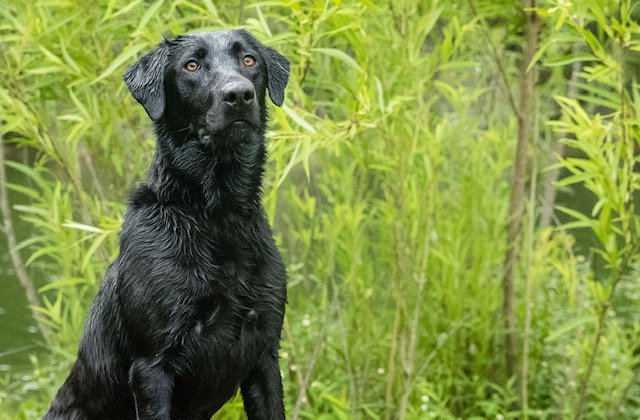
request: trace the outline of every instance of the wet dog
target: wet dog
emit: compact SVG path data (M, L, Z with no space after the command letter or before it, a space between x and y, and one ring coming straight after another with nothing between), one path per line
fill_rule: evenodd
M75 364L44 419L208 419L240 388L249 419L284 419L283 391L277 355L286 301L286 273L261 202L261 182L265 159L266 91L277 106L282 104L289 73L289 62L275 50L258 42L252 35L241 29L180 36L163 42L128 69L123 78L134 98L143 106L156 127L157 147L146 181L132 194L120 237L120 254L109 268L88 317Z

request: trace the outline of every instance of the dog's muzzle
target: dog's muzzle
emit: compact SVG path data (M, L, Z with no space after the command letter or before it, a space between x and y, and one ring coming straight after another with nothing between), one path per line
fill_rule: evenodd
M228 82L221 88L222 105L226 108L230 110L242 113L248 111L255 106L256 98L254 87L248 80L239 79Z

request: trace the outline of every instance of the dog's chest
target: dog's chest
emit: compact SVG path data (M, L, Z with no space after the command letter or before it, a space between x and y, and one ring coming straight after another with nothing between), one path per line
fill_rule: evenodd
M184 257L194 274L193 279L192 301L195 307L194 312L197 319L194 329L198 333L205 334L212 327L226 325L234 329L234 334L239 334L241 329L264 329L266 314L274 310L267 302L274 302L274 285L277 281L269 269L272 265L268 261L273 252L271 238L260 234L261 230L259 225L222 219L210 222L198 228L198 234Z

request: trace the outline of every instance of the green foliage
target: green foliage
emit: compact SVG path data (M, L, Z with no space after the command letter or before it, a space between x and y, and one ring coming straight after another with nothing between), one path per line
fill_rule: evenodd
M33 372L0 376L0 417L39 418L73 362L84 319L107 265L118 254L118 234L128 190L143 179L155 146L151 124L120 81L126 66L162 39L179 33L244 26L290 59L293 67L283 108L270 108L269 157L263 197L289 271L289 305L284 327L281 359L288 415L303 418L535 418L624 416L631 419L640 416L640 390L637 385L639 335L637 270L638 218L634 202L640 184L635 153L640 131L640 92L629 53L640 48L633 5L627 1L543 2L538 12L548 26L530 68L541 67L533 149L542 170L555 138L548 126L561 133L574 153L559 163L570 174L558 183L559 188L585 188L597 197L597 205L587 213L567 203L557 208L573 219L563 226L533 232L530 252L518 268L519 278L530 278L531 297L518 285L518 316L522 323L530 307L531 325L526 408L522 407L520 383L504 373L501 284L508 218L509 176L518 128L503 85L516 86L521 66L524 24L522 9L512 2L477 1L477 10L490 29L484 28L465 2L403 0L380 4L364 0L227 2L170 0L146 1L99 0L91 2L9 0L0 4L0 130L20 147L29 147L34 161L6 163L25 176L25 182L8 186L29 198L29 204L13 208L33 229L20 246L24 259L36 271L44 315L54 331L54 347L33 358ZM573 228L591 228L600 243L592 254L576 256ZM578 96L567 98L570 65L576 62L585 64L577 80ZM225 406L215 418L244 418L240 397ZM486 39L498 45L507 80L502 81ZM603 273L590 266L595 253L607 263ZM528 217L535 221L536 202Z

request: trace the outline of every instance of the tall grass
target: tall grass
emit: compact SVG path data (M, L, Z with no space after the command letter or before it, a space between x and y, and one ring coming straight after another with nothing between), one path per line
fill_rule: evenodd
M517 123L505 87L516 90L522 62L524 15L521 6L512 2L477 1L475 14L465 1L344 1L192 2L182 0L65 2L10 0L0 5L0 129L36 156L33 164L6 162L29 177L30 185L8 185L30 197L30 204L13 209L34 228L30 237L19 247L26 263L37 268L42 311L53 331L53 348L33 359L33 372L7 375L0 383L0 417L41 417L73 360L84 319L108 262L118 254L118 233L128 190L142 179L151 159L154 142L151 124L120 82L123 70L164 36L198 30L212 30L242 26L292 60L292 70L284 107L270 109L269 160L264 191L265 204L288 268L290 300L285 321L281 361L289 418L545 418L621 416L634 419L639 413L638 362L634 349L638 347L637 218L633 200L639 185L633 148L638 142L639 89L629 70L638 33L628 2L610 2L608 13L597 0L580 3L542 1L538 12L546 25L533 64L541 67L534 93L532 137L528 150L535 165L528 173L529 194L524 252L516 271L516 307L518 344L527 336L525 397L505 368L501 283ZM568 136L567 144L582 153L559 163L573 173L557 187L584 186L599 198L596 208L584 214L566 204L562 209L577 221L553 228L535 229L545 171L556 136L554 129ZM590 264L592 254L576 254L572 228L591 227L603 245L594 251L607 261L608 272L597 277ZM577 100L563 98L570 78L564 74L575 60L586 60ZM241 401L234 400L216 418L243 418ZM567 56L576 43L587 53ZM497 48L491 52L486 35ZM496 69L496 56L505 73Z

